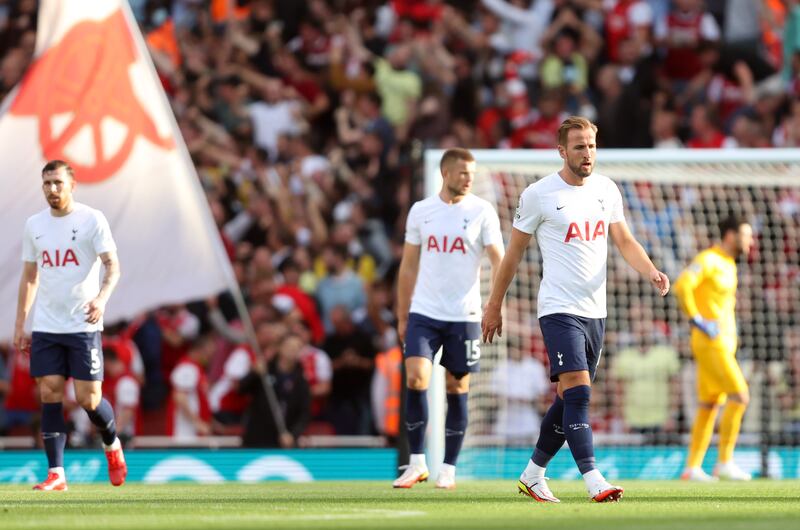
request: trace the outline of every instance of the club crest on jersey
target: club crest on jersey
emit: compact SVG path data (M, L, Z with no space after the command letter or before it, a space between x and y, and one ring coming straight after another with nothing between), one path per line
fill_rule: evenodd
M73 249L67 249L62 255L60 249L56 249L52 256L46 249L42 253L42 258L41 267L64 267L71 263L79 267L79 263Z
M593 241L599 237L606 237L605 222L601 220L597 222L593 230L590 230L590 223L587 219L584 224L582 232L581 227L575 222L570 223L564 242L569 244L572 239L577 239L581 241Z
M464 242L462 238L458 236L451 240L448 240L448 236L445 235L440 241L435 235L429 235L427 243L427 251L447 253L453 253L459 251L466 255L466 250Z

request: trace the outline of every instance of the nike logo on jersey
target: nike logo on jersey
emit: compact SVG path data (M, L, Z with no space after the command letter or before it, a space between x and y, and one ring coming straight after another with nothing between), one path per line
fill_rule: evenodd
M431 219L426 219L422 222L425 224L427 224L433 220Z
M597 199L600 204L601 210L604 211L605 211L604 204L604 200L600 199Z
M43 237L43 233L42 235L35 236L35 240L37 240L42 237Z
M561 205L563 206L557 206L557 208L555 209L559 210L563 209L566 205Z
M99 373L100 371L99 367L98 369L90 369L90 375L95 375Z
M473 366L479 362L479 359L475 359L477 360L470 360L466 361L466 365L469 367Z
M74 241L76 239L77 229L72 229L72 240Z

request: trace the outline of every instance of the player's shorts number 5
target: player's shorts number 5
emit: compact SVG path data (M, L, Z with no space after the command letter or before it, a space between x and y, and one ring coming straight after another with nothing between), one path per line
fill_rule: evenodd
M480 343L478 338L473 340L465 340L466 360L467 366L473 366L479 361L480 357Z

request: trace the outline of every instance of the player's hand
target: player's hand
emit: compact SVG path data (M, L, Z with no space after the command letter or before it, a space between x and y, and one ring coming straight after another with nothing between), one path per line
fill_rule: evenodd
M719 334L719 325L717 321L713 320L709 320L705 319L698 315L691 319L690 324L695 327L708 336L712 340L716 338Z
M654 269L650 274L650 281L659 292L659 294L663 297L669 292L670 284L669 278L662 272Z
M23 352L28 352L30 345L30 338L25 332L23 327L15 327L13 342L14 346L18 351Z
M295 443L294 438L290 432L285 432L280 435L279 442L282 448L290 448L294 447Z
M95 298L89 302L86 306L85 310L86 314L86 322L93 324L97 323L102 317L104 313L106 303L104 299L99 298Z
M502 320L501 307L491 304L487 304L484 309L481 325L482 333L482 339L484 343L492 343L495 333L498 337L502 337Z

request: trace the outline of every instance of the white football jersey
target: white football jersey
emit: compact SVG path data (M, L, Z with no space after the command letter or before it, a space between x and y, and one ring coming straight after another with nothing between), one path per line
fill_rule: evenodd
M62 217L54 217L48 208L30 217L26 222L22 247L22 260L26 262L37 262L39 282L33 313L32 331L59 333L75 333L102 330L102 319L94 325L86 322L86 304L100 292L100 270L102 265L98 255L117 250L107 220L101 212L80 203L75 203L73 211Z
M607 317L606 296L606 284L609 224L624 221L622 197L615 183L604 175L594 174L586 178L582 186L570 186L557 173L553 173L530 185L521 193L513 227L523 232L535 235L543 258L543 274L538 296L538 317L556 313L566 313L589 318L603 318Z
M456 204L447 204L437 194L414 204L408 214L405 239L407 243L421 246L418 276L412 297L410 311L438 320L454 322L481 320L481 307L479 273L484 247L491 245L503 245L499 221L496 211L488 201L469 194Z

